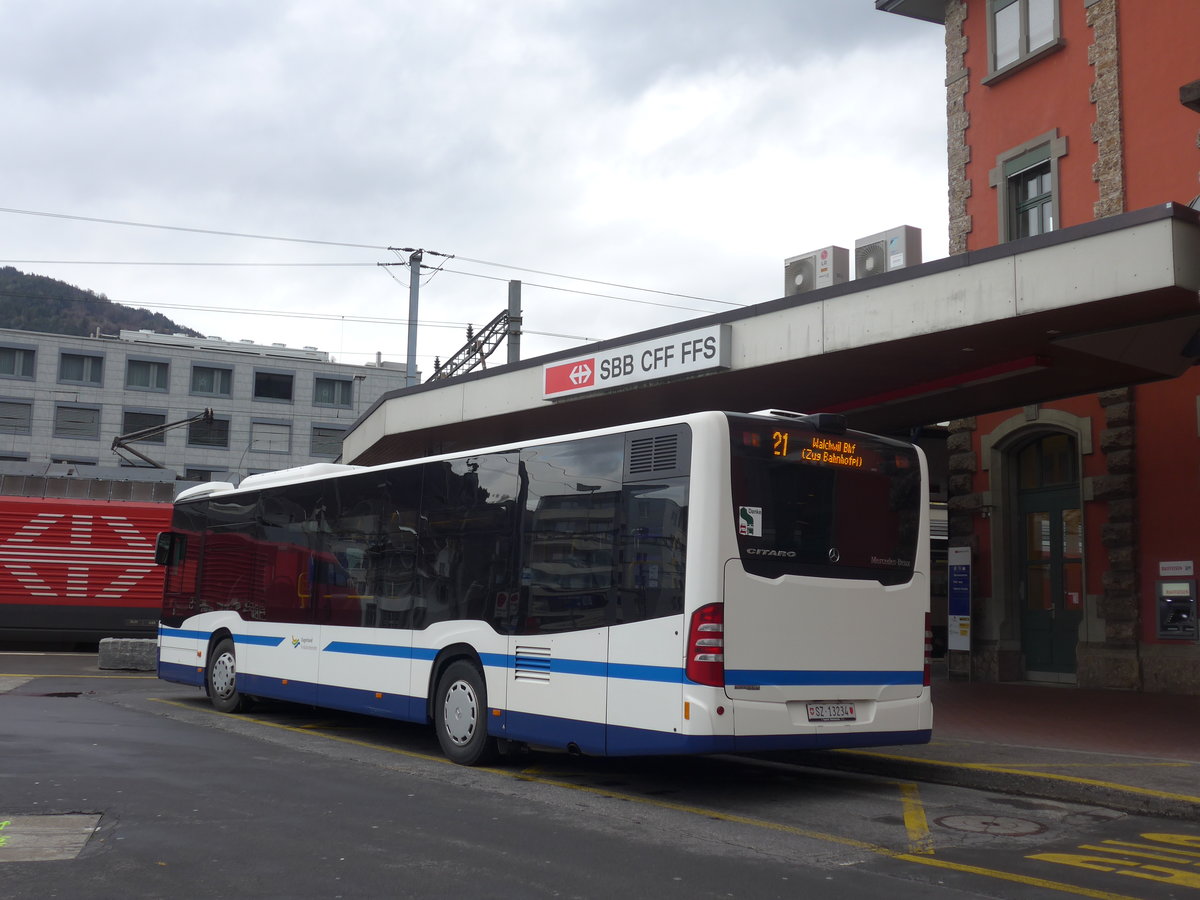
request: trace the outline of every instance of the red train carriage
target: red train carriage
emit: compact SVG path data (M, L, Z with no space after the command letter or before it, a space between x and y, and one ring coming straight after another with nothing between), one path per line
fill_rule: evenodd
M153 563L156 535L170 527L171 503L40 497L0 496L0 640L95 641L107 637L152 637L156 631L162 601L163 569Z

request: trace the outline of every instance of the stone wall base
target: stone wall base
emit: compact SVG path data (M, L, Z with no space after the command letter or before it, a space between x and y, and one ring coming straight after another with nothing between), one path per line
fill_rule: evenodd
M1192 695L1200 694L1200 655L1195 644L1190 643L1177 645L1153 644L1141 646L1142 690L1149 693L1185 694Z
M1080 643L1077 647L1077 685L1082 688L1096 689L1141 690L1141 671L1139 655L1134 648L1113 648L1098 644Z

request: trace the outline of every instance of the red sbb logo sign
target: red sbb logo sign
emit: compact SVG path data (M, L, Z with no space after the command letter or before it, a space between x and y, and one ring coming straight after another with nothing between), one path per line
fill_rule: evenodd
M594 352L591 356L577 357L543 367L544 399L559 399L593 391L632 386L641 383L706 372L729 367L729 325L717 325Z
M594 357L583 360L578 360L556 366L550 366L545 369L545 380L544 391L546 395L571 391L594 386L596 366Z

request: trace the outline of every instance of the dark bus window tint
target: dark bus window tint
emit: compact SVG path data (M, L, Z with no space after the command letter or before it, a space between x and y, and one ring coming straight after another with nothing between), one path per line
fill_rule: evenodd
M374 472L352 475L338 480L338 514L331 520L328 542L325 546L328 565L345 574L346 588L344 596L332 591L332 601L317 618L337 624L358 624L374 627L411 628L415 598L419 592L416 566L421 490L421 467L402 467Z
M786 574L876 580L886 585L908 582L914 568L921 509L928 499L922 495L919 458L912 445L851 432L841 435L821 434L806 422L771 423L749 418L731 417L733 502L742 562L748 572L771 578Z
M174 508L172 524L173 538L171 556L164 575L164 597L162 618L165 625L177 628L185 617L195 614L198 610L198 580L205 522L202 503L199 508L195 505L181 505Z
M682 613L686 546L688 478L676 477L657 483L624 484L622 511L618 533L618 592L614 619L618 624Z
M209 532L205 535L200 579L200 596L199 611L228 610L238 612L245 620L266 620L267 614L263 585L265 559L268 555L258 533L257 516L257 493L234 497L214 499L205 503Z
M442 620L481 619L493 622L499 631L507 628L509 605L516 588L517 508L519 489L518 454L512 453L474 456L448 461L428 463L423 466L424 487L417 571L419 591L414 612L414 627L423 627Z
M357 598L350 595L345 571L328 550L329 510L335 507L333 482L320 481L262 491L258 533L261 544L263 602L271 621L302 623L317 621L358 621Z
M577 630L616 624L618 611L617 534L623 512L622 483L624 436L616 435L534 447L521 452L521 466L525 488L523 569L521 575L521 607L513 625L518 632L531 634Z

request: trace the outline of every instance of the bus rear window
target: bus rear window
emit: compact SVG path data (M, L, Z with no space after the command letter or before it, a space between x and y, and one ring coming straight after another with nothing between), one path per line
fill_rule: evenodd
M912 445L857 433L824 434L802 420L784 423L731 416L733 502L742 564L749 573L773 578L786 574L874 580L887 585L908 582L913 572L923 502L918 454Z

